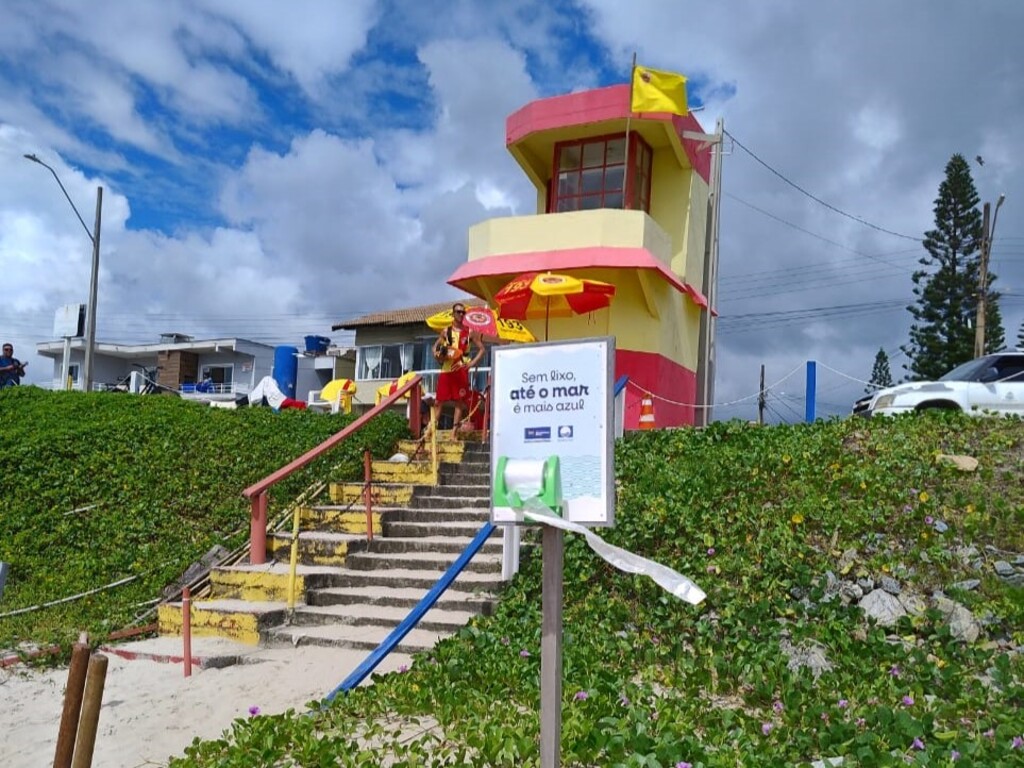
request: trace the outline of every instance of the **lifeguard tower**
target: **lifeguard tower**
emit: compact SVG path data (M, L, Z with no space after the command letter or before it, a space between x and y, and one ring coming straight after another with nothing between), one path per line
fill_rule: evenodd
M506 145L537 189L537 214L486 220L469 229L468 259L447 282L489 302L499 289L519 273L546 271L611 282L617 289L611 307L585 315L550 322L550 340L607 335L616 336L616 379L625 373L636 386L627 389L625 428L637 428L642 390L654 393L658 427L700 424L701 410L694 407L709 385L698 386L699 360L706 360L707 326L711 321L707 297L714 278L708 268L709 187L713 154L703 130L692 114L632 113L630 85L614 86L534 101L512 114L506 122ZM539 339L544 329L544 320L527 324Z

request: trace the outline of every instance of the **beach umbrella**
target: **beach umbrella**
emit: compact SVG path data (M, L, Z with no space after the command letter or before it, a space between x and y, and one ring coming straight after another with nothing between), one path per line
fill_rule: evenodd
M548 335L548 326L550 317L566 317L591 312L609 306L616 290L614 285L605 282L559 274L533 272L520 275L500 289L493 297L501 317L520 320L545 318L545 340Z
M507 341L526 343L533 342L537 340L528 329L515 319L499 317L495 311L488 307L478 307L467 307L466 314L463 319L464 326L485 336L494 337ZM450 308L430 316L426 321L428 326L433 330L441 330L451 325L454 319Z

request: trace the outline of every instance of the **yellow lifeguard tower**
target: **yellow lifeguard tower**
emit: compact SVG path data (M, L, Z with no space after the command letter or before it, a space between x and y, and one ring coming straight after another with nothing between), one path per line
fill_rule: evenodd
M548 271L610 282L617 288L611 307L585 315L550 322L550 339L605 335L616 336L616 378L626 373L635 386L627 389L625 427L636 429L644 392L654 394L658 427L694 424L702 414L695 406L708 390L707 379L698 387L698 367L708 336L706 323L712 322L706 297L714 278L707 268L710 178L713 152L695 117L663 113L631 113L631 86L620 85L534 101L512 114L506 122L506 145L537 189L537 214L487 220L470 228L468 259L447 282L487 301L511 279L520 273ZM544 323L527 324L538 338Z

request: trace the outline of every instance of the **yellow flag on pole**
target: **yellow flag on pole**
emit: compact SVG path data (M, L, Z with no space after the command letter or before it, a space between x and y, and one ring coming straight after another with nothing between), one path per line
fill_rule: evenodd
M687 78L681 74L656 70L641 66L634 66L631 90L631 112L666 112L682 116L688 114L686 87Z

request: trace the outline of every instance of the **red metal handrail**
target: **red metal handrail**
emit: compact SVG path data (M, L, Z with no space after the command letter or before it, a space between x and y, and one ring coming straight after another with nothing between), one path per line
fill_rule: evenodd
M390 407L408 392L410 393L409 412L410 429L414 437L418 437L421 427L421 376L417 375L341 431L256 483L246 488L241 494L251 502L250 564L264 564L266 557L267 510L269 489L343 441Z

